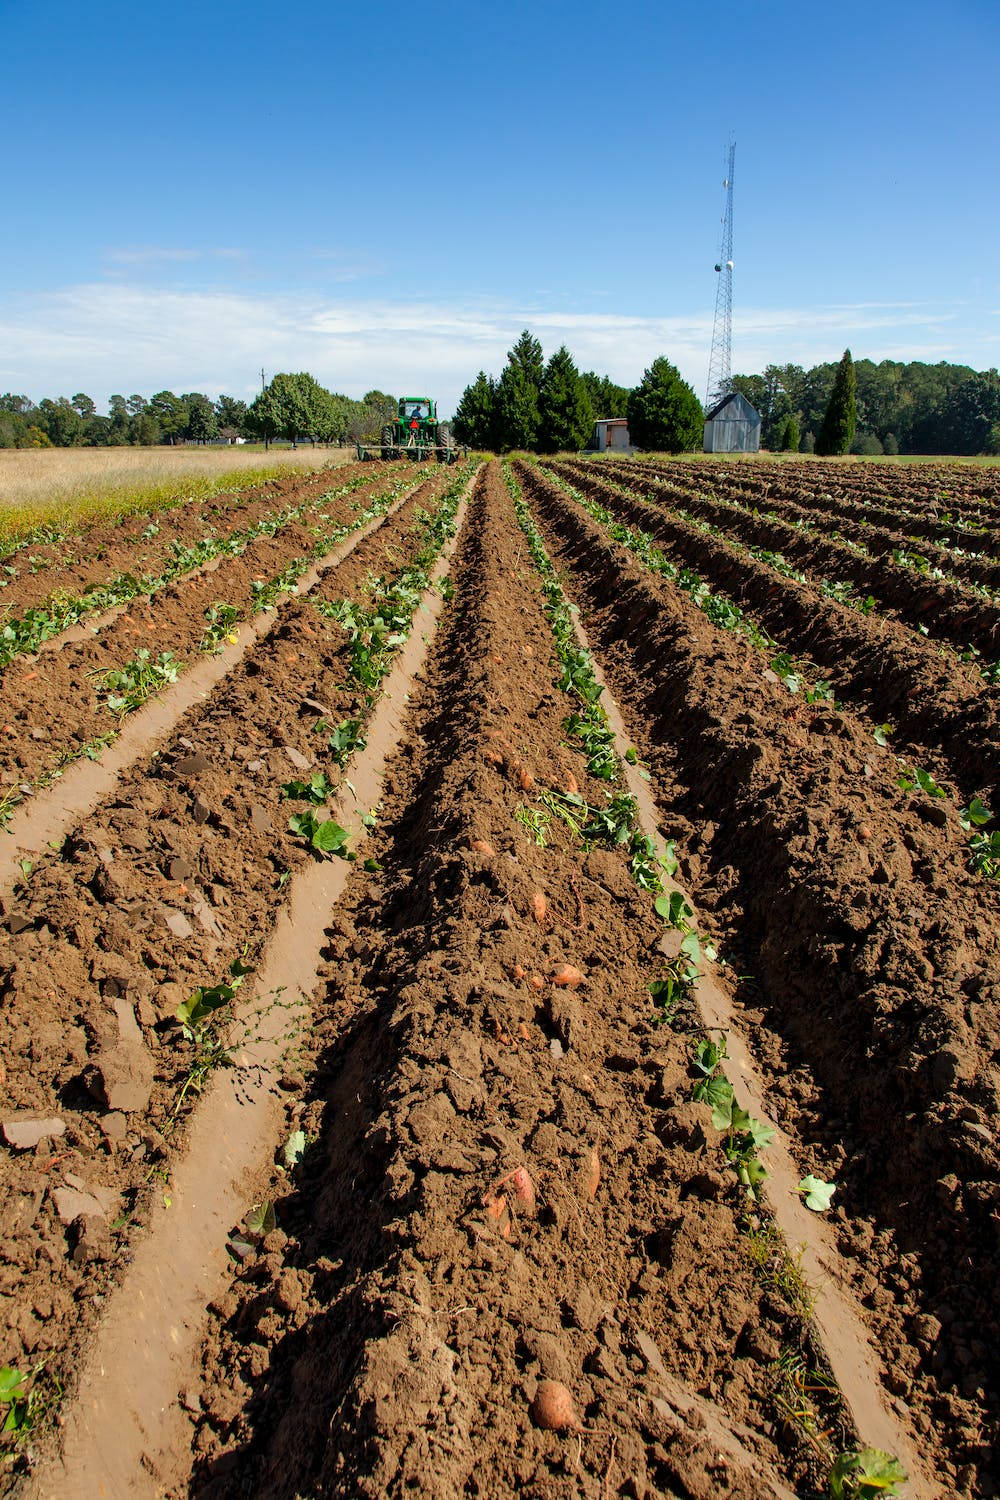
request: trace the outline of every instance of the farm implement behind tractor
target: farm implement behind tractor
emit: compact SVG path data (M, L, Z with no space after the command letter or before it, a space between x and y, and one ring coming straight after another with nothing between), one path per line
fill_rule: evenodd
M399 400L398 413L395 422L386 424L382 429L380 444L358 442L357 449L359 459L409 459L413 461L436 459L441 462L452 463L464 456L467 450L454 447L449 426L437 421L436 402L428 398L403 397Z

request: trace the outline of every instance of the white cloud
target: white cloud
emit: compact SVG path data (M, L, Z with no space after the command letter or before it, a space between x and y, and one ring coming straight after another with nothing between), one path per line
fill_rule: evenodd
M485 301L460 308L441 303L166 288L106 281L0 303L0 389L22 390L36 397L88 390L99 399L112 391L199 390L249 395L257 387L259 370L307 369L329 386L358 396L370 387L431 392L447 411L479 367L499 374L509 347L525 326L536 332L547 352L566 342L579 364L631 385L655 356L665 353L702 395L712 328L711 311L667 317L608 312L572 312ZM791 360L807 365L838 357L848 343L857 357L974 359L981 335L959 325L954 306L861 303L811 308L745 309L734 318L734 368L748 371ZM181 258L189 252L153 252Z
M104 251L104 259L111 264L131 269L211 259L234 261L243 259L247 252L234 248L198 249L175 247L135 246L114 248Z

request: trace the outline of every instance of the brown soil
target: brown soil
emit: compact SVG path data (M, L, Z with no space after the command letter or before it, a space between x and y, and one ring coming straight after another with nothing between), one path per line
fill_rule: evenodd
M854 1259L857 1289L892 1367L890 1388L911 1413L922 1442L938 1441L949 1458L944 1473L950 1493L997 1482L992 1457L998 1390L991 1346L1000 1328L995 1292L999 1157L992 1123L1000 1106L997 1044L1000 998L994 979L1000 930L996 891L948 854L935 811L894 794L891 777L874 772L872 750L842 715L797 709L763 674L750 649L712 629L689 602L607 541L581 509L527 470L559 559L572 570L577 597L638 740L687 823L685 877L735 950L734 966L747 975L740 997L763 1065L772 1070L772 1106L783 1125L801 1139L803 1168L842 1183L841 1248Z
M6 1000L0 1019L0 1058L7 1081L7 1113L63 1121L64 1133L3 1159L0 1189L13 1232L0 1248L7 1361L23 1368L56 1349L49 1373L65 1380L73 1351L127 1252L127 1232L115 1242L106 1225L125 1209L137 1227L168 1174L170 1154L178 1147L173 1114L191 1059L172 1015L197 985L217 983L240 954L253 963L273 919L283 871L298 867L310 854L287 831L289 813L303 806L282 796L281 785L315 764L324 743L315 728L325 709L332 724L360 710L347 675L346 637L316 611L312 598L364 597L371 573L394 574L403 566L418 504L427 504L444 477L438 474L322 581L310 599L288 606L278 627L203 706L190 712L156 753L122 778L113 797L71 832L57 855L40 861L7 905L0 954ZM60 1194L75 1178L104 1198L101 1210L74 1199L60 1216ZM76 1327L67 1350L67 1321Z
M835 537L796 528L795 515L805 515L803 508L783 503L773 494L759 492L722 502L712 499L696 481L682 491L664 479L645 476L645 465L619 464L630 486L673 507L680 500L690 511L739 536L743 541L780 551L791 562L822 577L850 581L861 594L869 593L884 607L896 613L903 622L963 649L973 644L991 663L1000 657L1000 607L943 579L935 579L881 558L863 556ZM756 513L764 505L768 510L788 511L788 521ZM811 518L821 523L822 515Z
M43 606L56 592L75 597L121 573L159 575L170 556L169 543L175 540L189 546L207 534L231 535L288 506L307 501L368 471L364 465L355 464L323 469L308 475L297 474L250 489L220 494L209 501L188 502L152 515L142 515L114 525L100 525L56 543L28 546L3 559L0 569L0 613L21 616L27 608ZM373 478L387 466L369 466ZM152 536L144 536L151 524L159 528Z
M695 568L708 584L741 604L792 656L810 659L817 667L816 676L830 679L838 698L861 705L875 724L890 722L894 728L893 749L922 766L957 778L966 804L972 795L985 793L989 802L1000 768L1000 701L973 666L940 655L940 646L887 616L868 617L822 594L817 587L784 577L750 555L738 542L706 534L664 508L624 494L594 464L553 465L555 471L631 525L649 531L675 564Z
M878 553L900 546L936 558L942 568L995 585L998 578L996 509L979 500L972 529L941 519L942 515L956 515L944 496L936 507L925 500L888 502L879 490L862 487L844 494L830 481L827 468L814 470L809 483L791 482L772 464L748 476L737 476L718 465L708 465L700 487L743 503L773 505L780 510L786 501L810 514L810 519L819 518ZM658 471L684 484L697 483L691 469L679 465ZM951 548L975 554L972 558L953 557Z
M646 986L657 929L620 853L580 850L558 825L540 849L517 822L521 760L540 785L564 786L571 772L595 804L604 798L562 742L567 702L553 687L550 633L495 468L478 495L455 573L456 605L411 720L411 740L399 757L378 854L384 874L371 888L359 883L331 927L327 989L314 999L312 1083L289 1107L289 1120L315 1139L298 1184L274 1178L278 1229L215 1309L200 1390L187 1393L196 1423L197 1477L178 1494L562 1494L773 1495L775 1478L798 1484L810 1468L793 1437L774 1434L768 1412L771 1360L802 1337L780 1293L761 1291L739 1246L740 1191L725 1179L689 1094L684 1040L653 1025ZM578 1441L537 1430L529 1409L541 1378L564 1381L587 1428ZM548 977L564 961L586 976L578 993L559 993ZM504 1177L524 1166L538 1199L521 1205ZM548 903L540 922L532 913L536 892Z
M169 1409L154 1413L127 1489L152 1496L509 1495L758 1500L825 1493L826 1469L779 1399L797 1358L833 1448L858 1442L843 1404L817 1390L823 1355L765 1208L747 1199L693 1090L689 1021L658 1025L647 985L662 969L665 936L621 849L582 843L553 815L539 843L528 830L542 791L575 785L595 807L607 798L568 739L542 591L495 463L483 471L455 557L450 594L385 780L376 829L335 908L309 912L300 971L321 977L285 1064L272 1172L234 1183L244 1208L270 1200L278 1226L252 1244L233 1240L226 1288L214 1297ZM881 1357L882 1399L934 1478L914 1496L997 1494L1000 1160L994 1126L1000 1107L1000 895L970 870L956 803L904 795L865 717L790 697L749 642L713 627L692 601L620 548L536 466L515 466L650 776L649 787L726 967L717 969L796 1171L836 1181L829 1269ZM67 1384L67 1433L86 1427L88 1391L73 1390L105 1302L122 1319L118 1285L135 1249L154 1267L172 1172L211 1114L211 1094L170 1122L192 1056L172 1018L177 1004L243 953L255 964L312 858L288 828L281 782L320 767L347 789L315 727L367 711L349 679L344 634L303 598L286 605L274 630L32 871L2 912L0 1054L9 1096L0 1166L3 1361ZM825 611L808 650L843 651L843 675L866 705L912 661L920 745L943 759L946 745L929 710L931 654L899 624L885 634L893 664L880 680L874 644ZM318 582L316 597L365 599L373 574L399 572L413 543L416 514L448 480L441 473ZM544 1379L568 1387L580 1427L564 1434L540 1429L532 1403ZM698 563L748 598L764 581L717 547ZM768 603L791 625L820 602L798 585ZM226 1252L208 1207L204 1265L217 1277ZM961 677L946 704L972 721L972 692ZM291 1131L306 1136L300 1164L284 1161ZM564 964L579 972L576 988L553 983ZM174 1359L159 1343L135 1361Z
M104 672L125 665L144 646L156 656L169 649L179 665L195 660L207 626L206 611L219 602L235 606L242 621L253 615L252 581L275 579L296 558L311 555L319 543L304 521L289 523L272 537L259 537L238 556L221 558L215 566L188 576L157 592L154 599L138 596L98 633L19 660L8 667L3 686L3 723L0 727L0 792L33 780L59 761L116 727L117 719L105 706ZM329 533L389 486L391 479L384 476L366 488L322 505L329 520L320 524Z

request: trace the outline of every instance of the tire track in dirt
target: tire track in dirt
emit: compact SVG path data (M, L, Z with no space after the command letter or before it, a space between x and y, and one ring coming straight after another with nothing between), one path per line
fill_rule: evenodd
M158 1475L183 1416L176 1404L176 1392L189 1380L205 1306L218 1292L227 1268L226 1235L243 1211L246 1190L278 1143L281 1112L276 1085L285 1065L282 1025L267 997L286 990L305 1000L315 987L328 915L347 883L350 865L336 861L309 865L293 879L287 906L281 911L255 980L257 1014L250 1072L218 1074L198 1111L198 1131L173 1176L171 1209L156 1207L150 1230L109 1305L80 1381L81 1400L64 1414L62 1456L33 1478L28 1493L47 1497L93 1494L162 1494ZM464 501L458 512L456 536L442 550L417 618L422 630L414 629L398 654L370 724L368 746L352 760L333 814L364 839L363 813L379 802L387 758L400 737L408 692L426 655L444 597L436 587L446 576L466 511ZM255 1026L252 1003L241 1021L246 1028Z
M816 587L785 578L724 539L702 534L695 527L604 482L591 465L545 465L627 521L651 533L677 564L695 567L709 583L718 584L798 657L807 657L831 676L838 696L862 705L878 724L889 719L898 733L892 744L897 753L908 748L921 767L941 760L965 789L965 802L975 793L993 790L1000 766L1000 702L984 689L982 678L952 661L943 661L934 645L886 617L873 621L835 600L825 599Z
M523 479L540 506L549 543L572 572L574 591L624 709L663 786L670 787L691 823L685 877L736 951L739 967L757 976L741 997L768 1086L769 1104L794 1141L801 1167L841 1183L840 1246L890 1369L890 1404L910 1417L922 1444L935 1450L947 1487L966 1494L977 1473L992 1477L997 1390L983 1331L997 1329L996 1262L997 1149L991 1123L1000 1107L1000 1092L984 1062L995 1051L1000 995L994 983L998 927L993 892L975 889L962 870L944 872L917 820L906 831L861 774L861 754L844 729L820 739L747 672L739 649L713 635L674 591L653 581L538 474L525 469Z

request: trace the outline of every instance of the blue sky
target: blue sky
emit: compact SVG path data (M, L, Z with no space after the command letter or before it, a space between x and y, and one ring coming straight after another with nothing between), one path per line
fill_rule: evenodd
M518 331L529 325L549 352L565 341L579 362L632 385L652 358L666 353L703 396L712 323L725 142L736 134L734 370L836 358L849 343L856 357L949 359L984 368L1000 363L1000 109L1000 7L992 0L845 2L836 7L749 3L737 8L513 0L505 4L259 4L258 0L80 5L0 2L0 103L7 142L0 283L0 387L34 395L144 393L163 387L252 395L261 370L306 369L335 390L428 390L448 409L480 367L497 372Z

